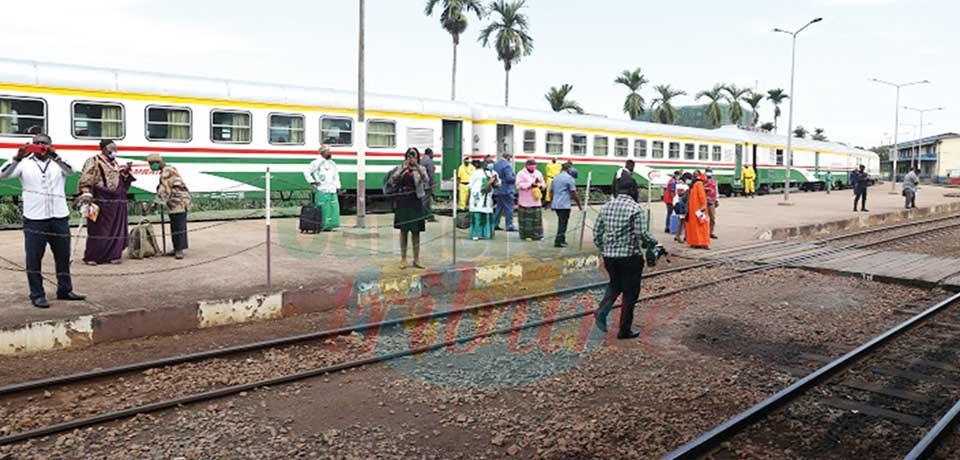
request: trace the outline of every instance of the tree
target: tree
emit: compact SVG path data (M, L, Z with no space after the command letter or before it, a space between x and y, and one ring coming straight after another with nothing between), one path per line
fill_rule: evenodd
M630 91L626 99L622 110L629 115L632 120L638 120L645 111L645 100L638 92L644 84L649 82L642 73L639 67L633 70L624 70L622 74L615 79L615 84L621 84L627 87Z
M720 103L724 98L723 92L725 88L719 84L714 86L711 90L705 90L700 92L696 95L696 99L699 100L704 97L708 98L710 101L706 108L706 116L712 126L716 127L721 125L723 121L723 110Z
M519 63L522 57L531 55L533 51L533 39L528 33L529 26L527 16L519 11L525 7L526 0L516 0L509 2L505 0L495 0L489 7L490 11L497 14L498 18L481 31L479 40L485 47L490 45L492 35L494 46L499 60L503 62L505 71L505 106L509 106L509 73L514 64Z
M744 98L744 100L751 108L753 115L751 122L751 126L757 126L759 119L759 106L763 99L764 99L764 95L755 93L751 93L751 94Z
M685 91L673 89L670 85L658 85L653 88L658 92L658 97L653 100L653 121L666 124L675 124L679 116L678 112L672 104L672 99L678 96L687 94Z
M580 114L585 113L581 107L576 101L567 99L567 97L574 87L569 84L563 84L559 89L555 87L551 87L549 91L545 95L546 100L548 101L552 109L556 112L568 111Z
M762 124L761 124L759 128L760 129L764 131L771 132L775 131L776 127L774 123L770 122L766 122Z
M460 37L465 31L467 27L467 14L471 12L475 13L478 19L482 19L485 13L481 0L427 0L426 6L424 11L425 15L432 16L434 11L438 4L442 4L442 9L440 13L440 21L443 28L452 36L453 46L453 56L451 86L451 100L456 100L456 94L457 53Z
M794 137L801 138L806 138L806 137L808 133L807 129L802 126L797 126L793 131L793 133Z
M810 137L814 140L819 141L826 141L829 139L824 135L825 130L822 128L814 128L814 134Z
M771 101L775 106L774 113L774 123L775 127L774 131L776 131L778 127L778 120L781 115L780 104L790 97L782 89L776 88L778 89L772 89L768 91L767 99Z
M740 100L750 93L750 89L746 88L740 88L733 84L723 86L723 88L727 93L727 99L730 105L730 109L729 114L731 123L738 126L743 117L743 109Z

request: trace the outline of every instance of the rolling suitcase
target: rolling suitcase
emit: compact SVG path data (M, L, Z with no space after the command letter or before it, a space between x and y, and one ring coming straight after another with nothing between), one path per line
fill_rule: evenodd
M321 233L323 226L322 209L314 205L302 206L299 221L299 231L302 233Z

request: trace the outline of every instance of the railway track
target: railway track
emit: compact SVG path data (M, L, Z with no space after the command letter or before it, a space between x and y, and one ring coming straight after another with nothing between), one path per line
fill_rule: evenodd
M81 373L38 380L0 387L0 398L9 398L28 393L59 391L69 386L115 378L139 372L220 358L242 357L252 353L297 345L317 343L327 339L353 333L365 334L369 331L383 331L418 322L437 322L454 316L488 311L520 302L534 302L542 299L572 295L603 288L606 283L599 282L532 295L473 305L463 308L370 323L189 354ZM275 386L406 357L421 355L452 346L492 337L583 318L592 314L593 310L588 310L496 329L477 334L457 336L428 346L414 347L377 356L361 358L246 383L228 386L78 418L15 433L0 435L0 445L7 445L80 428L93 426L138 415L238 394L260 388ZM747 276L757 272L790 266L806 260L837 255L861 245L854 243L831 246L823 245L812 248L804 244L767 242L714 252L719 258L645 274L645 279L701 268L717 267L737 262L739 253L755 248L779 253L779 257L734 270L730 274L716 279L641 297L640 302L663 298ZM874 229L878 232L886 229Z
M920 459L930 456L960 415L960 367L954 364L960 353L960 293L921 312L854 350L827 364L781 391L667 455L662 460L742 458L741 453L766 454L765 458L798 458L839 459L859 458L877 458L876 452L866 441L871 431L882 430L889 435L886 450L891 445L905 446L903 452L891 453L889 458Z

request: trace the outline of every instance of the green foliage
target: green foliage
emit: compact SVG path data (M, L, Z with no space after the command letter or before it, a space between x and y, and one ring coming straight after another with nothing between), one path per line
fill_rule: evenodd
M483 46L490 46L492 36L493 38L493 46L498 55L498 59L504 63L505 70L509 72L513 65L520 62L522 57L531 55L533 51L533 39L529 34L529 24L528 17L519 11L525 7L526 0L517 0L510 2L506 0L496 0L489 7L490 13L495 13L499 17L481 31L479 39Z
M759 119L759 106L764 99L764 95L755 93L752 93L743 99L751 108L753 114L751 122L751 126L757 126Z
M773 103L775 107L774 112L774 123L775 127L778 126L778 119L782 114L780 109L780 105L787 99L789 99L789 95L787 95L783 89L777 88L776 89L772 89L767 92L767 99Z
M721 125L723 120L723 109L720 103L724 97L723 93L724 89L723 85L717 84L710 90L705 90L700 92L696 95L696 99L698 100L704 97L708 98L710 101L705 110L706 115L712 126L716 127Z
M739 88L734 84L731 84L723 86L723 90L727 92L726 98L730 105L730 114L729 114L732 124L739 125L744 115L741 100L750 93L750 89L746 88Z
M566 98L572 90L573 86L569 84L563 84L559 89L555 87L551 87L549 91L545 94L545 98L550 105L553 111L558 112L568 111L580 114L584 112L580 105L576 101Z
M614 80L615 84L621 84L627 87L630 91L624 103L623 111L629 115L632 120L638 120L645 111L645 100L638 92L644 84L649 82L642 73L641 67L633 70L624 70L621 75Z
M814 134L810 137L814 140L821 141L826 141L829 139L824 135L825 130L822 128L814 128Z
M773 132L776 128L775 124L771 122L766 122L762 124L761 124L759 128L764 131L771 132Z
M440 20L442 27L451 35L455 45L459 43L459 36L467 29L467 14L471 12L475 13L478 19L482 19L486 13L480 0L428 0L425 7L424 14L428 16L432 16L437 6L441 4Z
M809 133L807 129L802 126L797 126L793 131L793 133L794 137L801 138L806 138L807 134Z
M675 124L678 118L678 112L672 103L673 98L678 96L687 94L685 91L673 89L669 84L665 85L658 85L653 88L658 92L658 97L653 100L653 121L665 124Z

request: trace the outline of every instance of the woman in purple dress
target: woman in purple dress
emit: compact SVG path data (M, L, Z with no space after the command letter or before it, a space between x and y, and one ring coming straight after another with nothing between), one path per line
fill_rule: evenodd
M88 237L83 261L90 266L105 263L119 264L122 260L123 252L127 245L128 216L127 211L127 192L131 184L135 179L130 172L130 163L120 167L116 161L117 147L112 140L101 140L100 145L101 153L87 160L83 168L79 182L80 204L96 204L99 208L99 215L96 220L88 222Z

